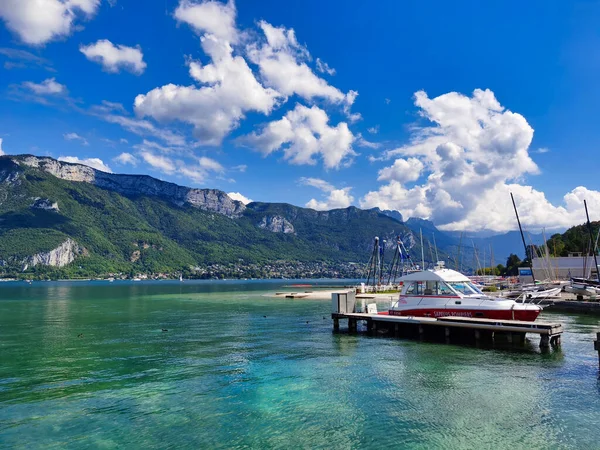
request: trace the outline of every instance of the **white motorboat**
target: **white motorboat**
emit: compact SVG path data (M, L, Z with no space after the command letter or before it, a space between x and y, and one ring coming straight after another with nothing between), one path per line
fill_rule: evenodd
M404 276L399 280L403 285L397 302L393 302L388 314L406 316L443 317L450 316L484 318L503 320L512 320L535 321L542 309L539 305L519 303L511 299L490 297L484 294L467 277L460 273L449 269L442 269L434 271L421 271Z

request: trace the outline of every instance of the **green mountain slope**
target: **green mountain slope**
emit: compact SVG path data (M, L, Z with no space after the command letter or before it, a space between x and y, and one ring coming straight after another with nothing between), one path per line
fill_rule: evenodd
M92 276L111 273L173 273L181 271L191 274L192 268L219 264L245 266L277 261L295 261L332 264L368 261L374 235L388 240L388 248L393 248L394 236L400 235L415 257L421 253L412 232L401 222L373 210L365 211L353 207L337 210L320 212L285 204L252 203L246 207L230 199L222 192L211 190L192 190L143 176L105 174L83 166L28 156L1 156L0 161L0 261L4 275L19 273L28 265L27 272L43 276ZM78 247L76 254L68 250L56 251L51 255L46 254L64 243L70 238ZM51 264L45 263L53 257L63 262Z
M578 225L570 228L562 234L555 234L547 240L548 251L555 256L568 256L569 253L575 253L579 252L585 254L591 254L591 249L595 244L600 228L600 221L591 222L591 225L594 242L589 242L591 241L587 224Z

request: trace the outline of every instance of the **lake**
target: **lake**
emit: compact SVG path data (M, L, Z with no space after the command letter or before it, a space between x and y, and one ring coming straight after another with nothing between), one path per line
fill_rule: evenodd
M128 282L0 282L0 448L401 448L600 448L600 387L597 356L592 343L599 326L598 317L543 313L541 317L565 324L561 350L542 354L537 349L537 335L528 351L493 350L332 332L331 301L275 299L263 295L281 289L289 280L268 281Z

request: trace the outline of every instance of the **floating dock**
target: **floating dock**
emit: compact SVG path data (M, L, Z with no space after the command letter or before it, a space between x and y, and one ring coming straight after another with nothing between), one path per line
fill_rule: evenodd
M355 310L355 298L351 293L343 294L332 294L333 310L332 316L334 331L340 331L340 320L348 320L348 332L356 332L360 321L366 323L367 332L373 335L380 334L397 337L428 339L445 341L447 343L455 342L479 344L489 344L500 343L512 345L523 345L527 334L535 334L540 336L539 346L543 349L560 346L563 329L562 324L543 321L528 322L524 321L458 317L449 316L436 318L409 316L399 316L375 313L349 312Z

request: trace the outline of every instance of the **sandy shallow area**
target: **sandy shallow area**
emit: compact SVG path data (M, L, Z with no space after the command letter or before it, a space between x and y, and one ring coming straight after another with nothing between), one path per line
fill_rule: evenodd
M300 299L321 300L331 300L332 293L344 293L349 291L351 289L330 289L326 290L324 289L320 290L298 289L299 290L279 291L267 294L264 296L278 298ZM367 294L357 294L356 299L372 299L377 301L397 299L398 294L372 293Z

